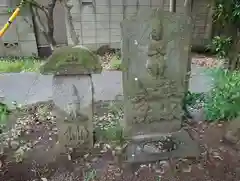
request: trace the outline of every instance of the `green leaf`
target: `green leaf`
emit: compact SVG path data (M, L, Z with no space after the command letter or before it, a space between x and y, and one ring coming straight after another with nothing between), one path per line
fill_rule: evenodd
M206 97L205 102L204 108L206 115L206 116L209 121L218 120L229 120L239 115L240 111L240 78L240 72L234 71L229 71L221 69L215 69L210 72L210 73L214 78L214 86L209 95Z

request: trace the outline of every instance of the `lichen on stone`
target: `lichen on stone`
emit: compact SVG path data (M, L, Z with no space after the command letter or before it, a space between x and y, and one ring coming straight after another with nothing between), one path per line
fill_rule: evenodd
M63 47L57 48L47 60L45 64L41 66L40 71L41 74L46 74L65 75L89 74L96 73L101 73L102 69L102 68L99 57L94 53L90 50L83 46L67 46Z

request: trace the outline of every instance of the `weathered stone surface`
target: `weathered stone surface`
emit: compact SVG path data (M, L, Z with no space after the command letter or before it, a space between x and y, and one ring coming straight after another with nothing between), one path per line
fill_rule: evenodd
M133 138L133 140L129 146L128 147L126 152L127 162L130 163L138 163L153 162L157 160L163 160L171 158L183 158L181 157L193 158L199 155L200 154L199 147L189 136L189 135L186 131L182 130L181 131L175 132L172 134L159 134L149 135L149 137L139 137Z
M199 122L205 121L205 119L204 108L197 108L199 109L195 108L188 108L189 113L191 117L191 120L196 123L201 123Z
M181 127L181 123L183 115L183 107L182 105L185 94L184 93L187 81L186 80L188 63L188 59L191 27L189 18L168 12L164 12L157 9L146 8L141 11L134 17L125 20L121 23L122 31L122 48L123 80L123 88L125 109L123 126L125 136L130 139L137 136L145 137L151 140L149 135L158 134L165 134L178 131ZM134 150L136 146L129 146L130 152ZM148 150L152 147L152 150L156 150L150 145L144 148ZM135 156L133 160L143 157L139 152L140 156ZM196 155L196 151L192 154ZM159 156L157 160L162 158ZM155 160L158 157L154 156ZM129 160L133 159L128 157Z
M45 64L41 66L40 71L43 74L67 75L91 74L94 73L101 73L102 69L100 61L98 56L85 47L81 46L74 46L76 47L69 46L65 46L67 47L63 47L56 49L48 59Z
M123 65L124 69L123 78L123 85L126 109L125 116L125 123L130 130L129 133L135 135L145 131L147 123L150 133L159 131L167 133L179 129L181 122L183 113L182 106L182 101L184 97L185 78L187 73L188 57L188 53L190 38L190 33L191 27L189 23L189 19L185 17L173 14L169 12L165 12L155 9L147 8L138 12L138 15L128 20L124 20L122 23L122 30L123 40L122 44ZM171 127L173 126L162 128L161 124L175 124L174 128ZM139 128L138 130L132 131L136 126L144 129Z
M87 151L86 148L91 148L93 145L93 93L92 91L93 87L92 83L91 76L87 75L81 75L77 76L54 76L53 81L53 100L56 106L62 110L64 114L62 115L60 120L58 119L57 125L58 127L60 144L73 148L77 148L78 150Z
M224 139L229 142L229 143L238 145L238 146L240 150L240 145L239 147L240 143L240 117L239 117L235 119L230 122L226 129L226 132L224 136Z

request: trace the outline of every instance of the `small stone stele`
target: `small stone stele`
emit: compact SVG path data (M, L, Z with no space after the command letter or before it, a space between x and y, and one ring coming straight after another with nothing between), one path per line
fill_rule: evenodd
M85 47L81 46L72 47L68 46L66 47L62 47L54 51L45 64L41 67L40 72L43 74L54 74L53 79L52 85L53 91L53 101L56 106L60 109L61 115L57 119L57 126L59 131L58 135L61 146L68 148L72 148L80 152L85 152L92 148L93 144L93 84L91 74L97 73L101 73L102 69L101 64L97 55Z
M53 100L55 104L63 113L57 121L58 133L60 144L68 148L74 148L80 152L84 152L93 147L93 142L93 96L92 89L91 76L87 75L63 76L53 76Z

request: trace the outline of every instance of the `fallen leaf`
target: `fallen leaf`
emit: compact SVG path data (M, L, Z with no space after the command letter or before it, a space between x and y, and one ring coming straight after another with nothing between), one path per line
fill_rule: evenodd
M215 152L213 152L213 158L220 159L218 160L223 160L223 159L220 155L219 153Z
M68 155L68 159L70 162L71 158L71 155L69 153Z
M85 160L89 155L90 154L85 154L84 156Z
M90 161L95 162L98 160L98 157L95 157Z
M186 173L190 173L192 169L192 167L193 166L189 165L188 166L182 169L182 171Z
M17 163L19 163L23 161L24 155L24 149L25 148L21 147L15 152L15 156L14 154Z

